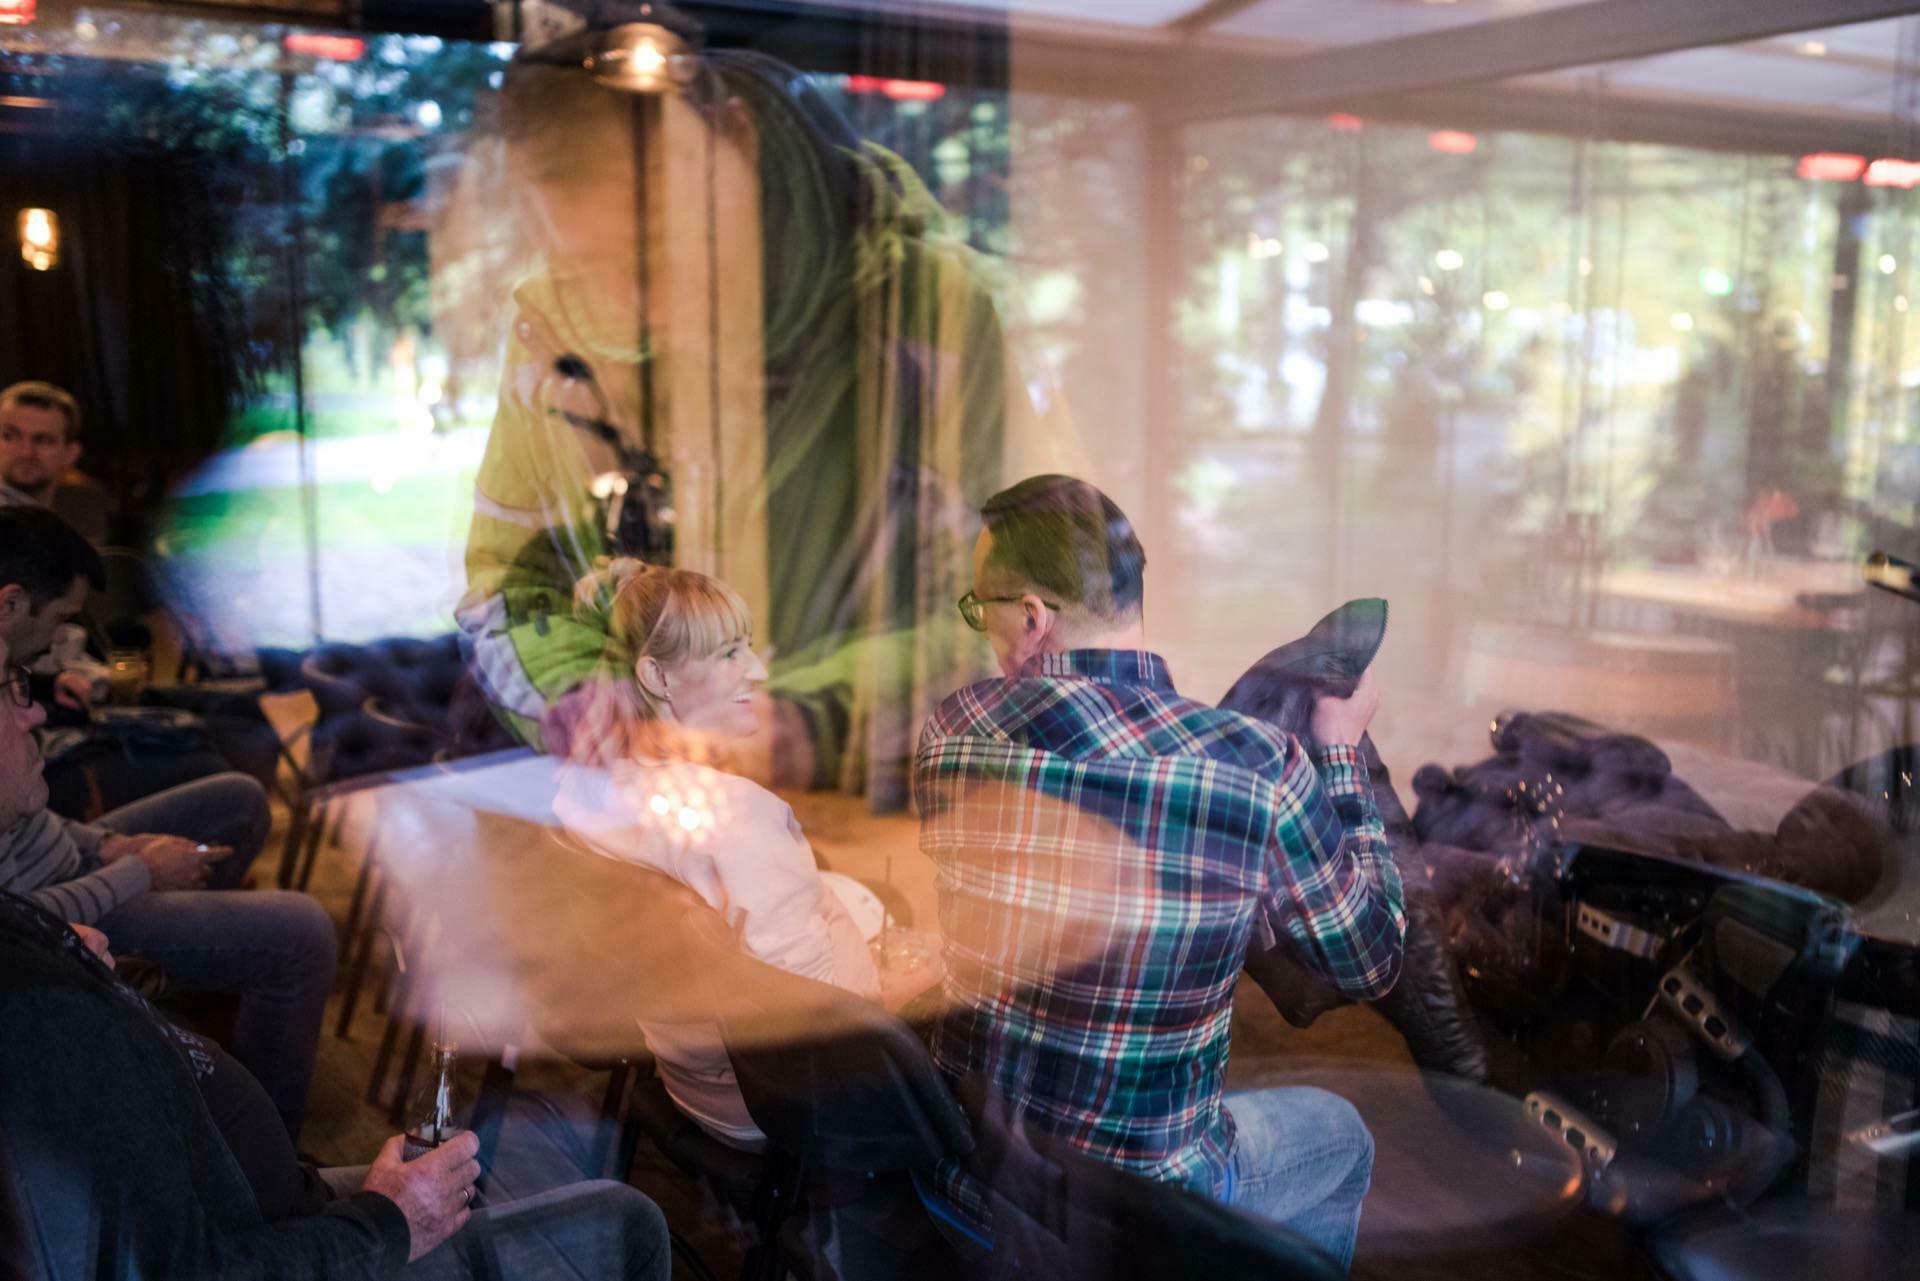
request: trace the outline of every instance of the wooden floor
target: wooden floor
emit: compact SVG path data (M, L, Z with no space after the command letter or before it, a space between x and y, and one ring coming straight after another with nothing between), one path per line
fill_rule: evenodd
M364 1094L386 1019L375 1012L369 991L344 1039L333 1034L342 994L337 990L329 1006L301 1149L324 1165L363 1165L394 1130L383 1109L368 1103ZM1584 1217L1572 1220L1545 1239L1492 1252L1456 1253L1437 1258L1358 1258L1355 1277L1418 1281L1428 1278L1638 1278L1648 1271L1611 1225ZM836 870L875 881L889 876L923 924L935 920L933 869L917 851L915 822L909 817L874 817L858 799L806 793L787 797L822 861ZM1362 1007L1331 1011L1305 1032L1288 1026L1257 989L1247 984L1235 1006L1230 1086L1301 1057L1387 1065L1408 1063L1404 1045L1384 1019ZM643 1142L632 1181L661 1205L675 1229L692 1241L719 1277L736 1276L746 1235L730 1212ZM586 1126L598 1105L607 1077L534 1055L522 1059L517 1084ZM351 851L324 850L310 890L339 921L345 918L356 864ZM276 830L260 865L268 881L277 862L284 814L277 814ZM469 1101L476 1090L479 1067L469 1063L462 1074Z

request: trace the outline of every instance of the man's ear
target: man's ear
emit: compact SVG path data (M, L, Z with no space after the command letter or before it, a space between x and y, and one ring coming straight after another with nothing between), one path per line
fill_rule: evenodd
M77 441L72 441L65 446L63 452L63 469L73 469L81 453L81 444Z
M1043 640L1052 630L1057 617L1054 611L1037 595L1029 593L1021 596L1021 603L1025 619L1025 628L1028 633L1033 635L1036 641Z
M32 613L31 599L25 588L17 583L0 586L0 638L4 638L10 631Z
M642 656L635 665L635 677L643 689L654 698L663 702L671 702L670 686L664 666L653 656Z

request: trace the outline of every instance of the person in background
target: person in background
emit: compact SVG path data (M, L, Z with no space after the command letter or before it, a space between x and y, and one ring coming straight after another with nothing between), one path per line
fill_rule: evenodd
M1379 701L1369 676L1348 700L1323 699L1313 713L1314 750L1266 722L1180 696L1161 657L1146 650L1142 605L1145 555L1123 511L1093 486L1065 476L1037 476L989 499L961 612L968 626L985 633L1005 678L965 687L942 702L922 732L914 766L922 848L936 863L947 967L946 1012L933 1041L935 1063L955 1083L978 1073L1027 1123L1064 1138L1085 1153L1138 1176L1179 1184L1288 1225L1349 1265L1371 1170L1372 1138L1351 1104L1313 1088L1224 1092L1234 987L1250 944L1272 948L1282 936L1339 990L1369 1000L1390 992L1400 974L1405 928L1401 883L1355 749ZM973 1250L992 1250L992 1226L983 1190L951 1163L922 1191L935 1218Z
M264 793L255 812L234 801L249 795L214 778L111 813L101 824L76 823L47 811L43 761L33 733L45 720L45 710L31 699L28 671L11 660L11 638L25 627L0 634L4 680L0 680L0 781L8 791L0 809L0 888L29 899L62 919L108 931L123 949L155 962L183 990L239 994L233 1030L234 1054L265 1082L290 1136L298 1136L325 1003L335 972L337 944L333 923L316 902L302 894L283 891L207 892L205 886L236 884L267 834Z
M57 633L82 612L89 588L102 582L100 555L57 515L33 508L0 509L0 639L5 641L16 664L26 666L42 655ZM106 813L89 826L141 841L156 833L222 849L225 853L208 868L208 883L219 889L238 885L263 846L272 821L266 790L252 777L229 770L167 789ZM63 684L72 673L62 673L50 690L55 703L84 706L84 694ZM47 823L65 821L49 813Z
M0 507L35 506L56 510L79 527L91 545L102 546L108 541L109 506L106 502L62 503L62 484L74 468L81 454L81 412L73 395L48 382L23 381L0 390ZM98 486L88 481L88 488L98 493Z
M148 821L193 822L176 816L181 812L229 814L236 831L256 828L262 842L268 829L268 807L264 788L254 779L233 772L204 735L156 744L126 741L122 728L94 713L95 679L105 684L105 669L86 654L87 629L78 622L87 609L90 594L107 586L103 556L60 516L37 506L0 507L0 635L7 638L16 660L33 671L36 700L46 703L59 745L48 743L54 810L79 818L132 808L136 801L150 806ZM252 856L248 852L225 871L236 882ZM159 795L171 790L171 799L163 804Z
M0 631L21 665L53 666L46 676L43 695L61 707L83 712L92 704L92 679L78 668L65 670L47 662L49 648L69 630L84 644L84 633L78 621L85 610L89 592L105 588L104 562L95 548L58 515L38 505L0 502Z
M747 608L729 587L701 573L621 560L582 584L583 605L605 611L611 667L590 712L573 732L554 810L572 833L596 853L661 872L693 890L728 921L743 950L765 963L860 994L882 997L876 964L853 918L818 872L813 851L786 801L748 779L715 767L726 744L752 734L757 724L750 697L767 672L752 648ZM753 1150L765 1138L748 1113L718 1031L711 1024L644 1027L668 1091L681 1110L721 1141ZM915 993L887 993L890 1004Z

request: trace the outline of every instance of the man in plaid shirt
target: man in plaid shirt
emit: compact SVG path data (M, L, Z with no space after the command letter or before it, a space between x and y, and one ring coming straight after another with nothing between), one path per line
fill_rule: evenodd
M997 495L987 503L962 617L988 637L1007 679L962 688L939 706L920 738L913 785L922 816L921 844L938 868L948 1010L933 1040L934 1060L953 1081L978 1073L1031 1124L1124 1171L1189 1187L1287 1224L1348 1264L1371 1169L1372 1137L1346 1101L1311 1088L1224 1093L1234 986L1248 951L1284 946L1347 993L1368 1000L1387 994L1398 977L1405 928L1400 881L1355 748L1379 701L1369 677L1348 700L1324 699L1313 714L1313 749L1270 724L1179 696L1160 657L1145 651L1141 614L1143 553L1123 512L1090 484L1043 475ZM926 1186L930 1208L949 1226L989 1250L993 1233L984 1189L951 1165Z

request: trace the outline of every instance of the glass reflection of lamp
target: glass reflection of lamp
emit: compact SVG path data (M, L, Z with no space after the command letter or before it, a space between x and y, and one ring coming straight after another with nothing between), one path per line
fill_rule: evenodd
M685 78L687 67L685 42L673 29L654 21L652 5L641 7L640 20L619 24L597 34L583 65L599 84L625 92L653 94L664 92L670 85Z
M57 265L59 254L59 228L57 218L52 211L44 208L28 208L20 211L18 222L21 258L33 270L47 272Z

